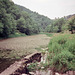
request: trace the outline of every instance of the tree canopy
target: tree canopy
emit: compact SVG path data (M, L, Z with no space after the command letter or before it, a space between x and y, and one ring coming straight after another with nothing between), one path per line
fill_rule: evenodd
M28 13L24 11L22 11L12 2L8 0L0 0L0 37L7 37L12 34L16 33L16 31L18 31L22 33L24 33L28 35L35 34L39 32L39 30L37 29L39 29L38 25L37 27L35 22L33 22L33 21L30 17Z

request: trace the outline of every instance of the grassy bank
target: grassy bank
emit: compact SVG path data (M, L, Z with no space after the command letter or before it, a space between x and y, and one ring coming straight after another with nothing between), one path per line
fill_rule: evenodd
M51 39L49 45L48 46L49 50L49 54L47 58L48 58L48 64L51 69L53 69L53 71L59 72L63 73L69 70L75 70L75 34L62 34L60 35L55 37Z
M54 33L50 33L42 32L39 34L45 34L50 37L51 37L55 34Z
M12 34L7 37L0 37L0 41L1 40L10 38L21 37L25 36L23 37L28 36L26 34L22 33L14 33L16 34Z

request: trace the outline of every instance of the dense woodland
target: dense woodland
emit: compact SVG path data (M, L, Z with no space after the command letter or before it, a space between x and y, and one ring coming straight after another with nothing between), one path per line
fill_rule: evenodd
M16 5L12 2L8 0L0 0L0 37L9 37L9 35L13 34L13 35L17 33L23 33L27 35L36 34L40 32L64 32L64 30L70 30L72 34L73 32L74 34L75 26L75 16L73 15L72 15L65 17L61 18L57 18L53 20L52 20L45 16L41 15L26 8L18 5Z
M28 13L24 11L20 11L19 8L15 7L17 6L13 4L15 3L8 1L10 0L0 0L0 37L9 37L9 35L14 34L17 32L24 33L27 35L34 34L34 33L38 33L39 31L39 29L36 23L34 22L33 21L30 17Z
M45 31L46 26L47 26L52 23L53 20L52 20L45 16L41 15L36 12L34 12L22 6L18 5L15 5L20 8L21 11L24 11L28 13L32 19L39 27L40 32Z

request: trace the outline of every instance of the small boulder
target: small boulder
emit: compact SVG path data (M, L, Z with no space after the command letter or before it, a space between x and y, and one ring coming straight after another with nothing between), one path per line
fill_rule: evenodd
M29 72L29 74L34 75L34 72Z
M24 75L28 75L26 74L21 74Z
M41 67L41 69L44 69L44 67Z

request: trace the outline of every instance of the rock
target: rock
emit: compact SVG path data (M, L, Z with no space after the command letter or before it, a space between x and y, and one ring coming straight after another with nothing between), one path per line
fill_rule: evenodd
M26 74L21 74L24 75L28 75Z
M59 75L59 73L55 73L55 75Z
M39 65L40 65L40 62L36 63Z
M46 49L42 48L40 49L44 50Z
M22 75L18 72L14 72L16 73L14 73L10 75Z
M28 67L30 64L27 64Z
M34 72L29 72L29 74L34 75Z
M44 67L41 67L41 69L44 69Z

